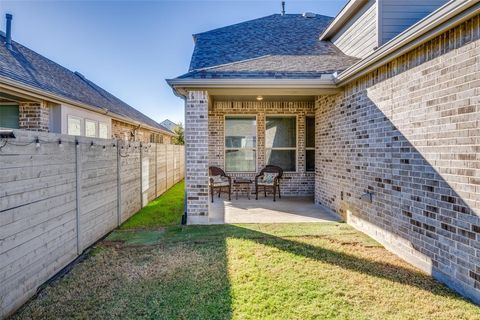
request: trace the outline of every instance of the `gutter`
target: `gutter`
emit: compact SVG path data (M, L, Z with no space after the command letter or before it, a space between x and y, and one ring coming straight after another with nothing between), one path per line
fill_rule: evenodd
M175 135L170 132L157 128L151 126L131 119L127 117L120 115L98 107L94 107L90 105L86 104L70 99L42 90L36 88L31 86L20 83L0 76L0 88L3 88L11 90L15 92L17 91L22 94L43 100L48 100L59 104L66 103L73 106L81 108L98 113L103 113L98 110L100 109L104 111L104 115L108 115L112 117L112 119L123 122L135 125L142 128L148 129L152 131L159 132L172 136Z
M476 0L452 0L403 32L379 48L370 55L340 73L334 81L338 86L342 86L370 72L430 40L479 13L480 9L480 2Z

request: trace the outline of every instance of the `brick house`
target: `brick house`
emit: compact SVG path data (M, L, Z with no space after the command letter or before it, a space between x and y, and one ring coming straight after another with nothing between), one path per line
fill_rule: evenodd
M400 3L389 0L351 0L334 19L310 13L273 15L194 35L195 47L188 73L168 81L176 94L185 98L186 183L188 224L209 224L208 166L213 165L224 168L228 174L252 177L267 164L280 165L286 172L281 185L286 195L314 195L315 202L334 211L350 224L381 242L388 249L476 302L480 303L480 6L479 1L421 1L405 0Z
M170 143L174 133L111 94L83 76L78 72L73 72L63 67L16 42L11 40L11 15L7 15L7 33L0 32L0 96L0 127L12 128L86 136L148 142L157 142Z

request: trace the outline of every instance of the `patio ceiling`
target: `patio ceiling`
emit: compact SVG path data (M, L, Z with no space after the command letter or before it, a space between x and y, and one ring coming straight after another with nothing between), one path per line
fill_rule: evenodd
M315 101L315 96L313 95L304 96L300 95L269 95L261 94L262 100L263 102L273 101L277 102L282 101L290 101L294 102L305 101L311 101L311 102ZM212 98L215 101L255 101L259 95L217 95Z

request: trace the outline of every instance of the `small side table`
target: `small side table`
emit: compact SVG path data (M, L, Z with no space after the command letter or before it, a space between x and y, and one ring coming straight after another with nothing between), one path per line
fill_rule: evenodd
M240 190L242 187L246 190L248 199L250 200L251 184L254 182L250 179L246 178L235 178L233 182L234 188L235 188L236 200L238 200L238 194Z

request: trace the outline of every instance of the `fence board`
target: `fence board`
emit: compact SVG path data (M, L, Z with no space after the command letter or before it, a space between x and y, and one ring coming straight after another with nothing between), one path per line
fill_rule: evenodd
M159 144L146 144L142 146L139 142L129 142L14 130L16 138L9 140L0 153L0 318L12 312L32 296L40 285L64 267L86 248L112 230L139 210L150 201L164 192L184 177L184 147ZM39 147L35 142L38 136Z

